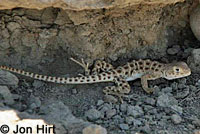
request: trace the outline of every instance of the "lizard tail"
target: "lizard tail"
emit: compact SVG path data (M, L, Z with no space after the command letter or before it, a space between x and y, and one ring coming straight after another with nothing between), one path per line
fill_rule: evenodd
M57 77L42 75L34 73L29 72L22 70L17 69L5 66L0 66L0 69L4 70L18 74L32 78L39 80L45 81L48 82L58 83L65 84L84 84L91 83L106 82L113 81L114 77L111 76L113 75L108 75L107 73L103 73L95 75L84 76L76 77L71 77L67 78L63 77Z

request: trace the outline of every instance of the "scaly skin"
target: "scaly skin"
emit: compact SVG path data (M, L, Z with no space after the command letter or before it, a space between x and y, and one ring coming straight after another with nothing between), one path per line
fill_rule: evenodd
M87 75L82 75L78 77L65 78L59 77L46 76L38 74L36 74L17 69L4 66L0 66L0 69L12 72L29 77L40 80L50 82L65 84L86 84L90 83L107 82L114 82L116 86L109 86L107 87L102 91L106 94L115 95L119 97L121 101L123 101L121 97L125 96L126 93L127 95L130 91L130 86L128 83L128 81L134 80L138 78L141 78L141 83L144 90L148 93L152 93L154 90L154 88L149 88L148 85L148 80L154 80L160 78L165 78L169 80L174 79L185 77L190 75L191 74L191 70L190 69L185 62L179 62L175 63L167 64L160 63L156 61L146 60L139 60L137 61L133 60L133 61L126 64L126 65L115 68L110 64L105 62L106 61L97 61L95 64L93 69L91 70L88 69L89 65L90 64L86 63L82 60L82 63L79 62L73 59L72 58L73 61L82 66L85 70Z

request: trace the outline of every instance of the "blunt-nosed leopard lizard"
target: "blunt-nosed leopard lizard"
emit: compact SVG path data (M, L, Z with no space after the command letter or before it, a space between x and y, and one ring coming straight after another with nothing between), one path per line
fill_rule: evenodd
M148 93L152 93L154 90L154 88L149 88L148 85L148 80L154 80L160 78L165 78L169 80L188 76L191 74L191 70L185 62L181 62L166 64L160 63L156 61L146 60L140 60L136 61L134 60L122 66L115 68L110 64L105 62L106 61L98 61L94 64L94 68L90 71L88 68L90 64L86 63L82 60L82 63L75 60L71 58L73 61L82 66L85 70L87 74L88 75L83 75L75 77L68 78L56 77L48 76L37 74L32 73L17 69L4 66L0 66L0 69L6 70L12 72L26 76L36 79L45 81L50 82L66 84L85 84L89 83L108 82L114 82L116 86L109 86L104 88L103 91L106 94L115 95L119 97L122 102L122 97L129 93L131 88L128 82L134 80L138 78L141 78L141 84L143 89Z

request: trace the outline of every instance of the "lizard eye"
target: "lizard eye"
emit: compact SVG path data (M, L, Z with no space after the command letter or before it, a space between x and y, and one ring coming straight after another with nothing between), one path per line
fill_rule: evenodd
M176 72L179 72L181 70L178 68L176 68Z

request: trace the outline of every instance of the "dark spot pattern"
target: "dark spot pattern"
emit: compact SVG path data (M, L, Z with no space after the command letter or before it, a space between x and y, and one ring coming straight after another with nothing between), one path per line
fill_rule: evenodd
M139 65L143 65L143 62L141 61L139 61Z
M133 62L132 64L131 62L130 67L133 68L134 66Z
M150 64L150 62L146 62L146 65L149 66Z
M128 66L124 66L124 70L125 68L126 70L130 68Z

